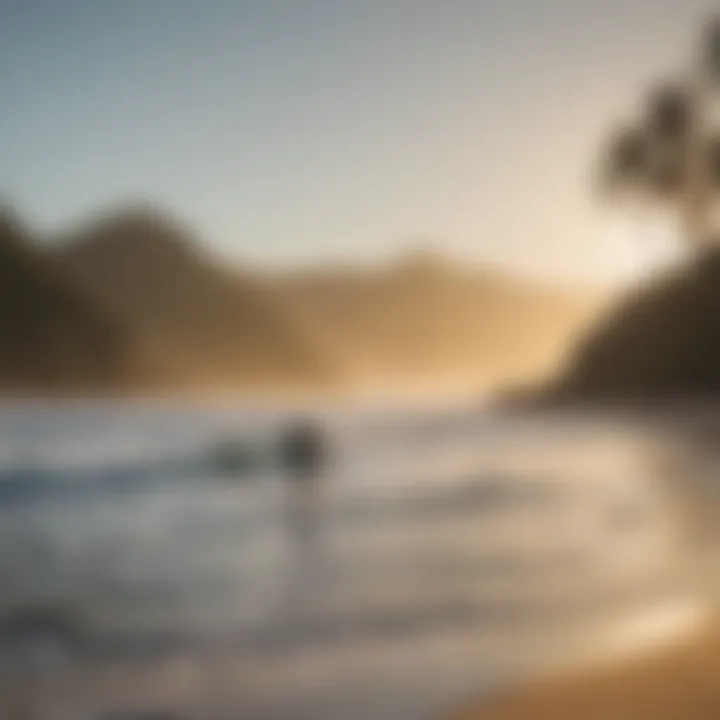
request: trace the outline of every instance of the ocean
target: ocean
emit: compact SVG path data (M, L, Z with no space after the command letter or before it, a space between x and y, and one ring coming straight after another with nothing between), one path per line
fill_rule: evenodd
M330 461L309 515L312 533L297 533L295 497L276 460L284 425L298 415L298 409L214 407L211 403L127 402L47 403L36 401L0 405L0 705L36 718L285 718L398 720L439 717L466 700L504 691L529 674L600 652L600 645L626 642L643 617L686 618L698 607L675 511L656 475L641 464L649 456L645 441L614 425L501 417L486 409L460 405L324 408L312 412L330 447ZM225 468L216 464L215 448L229 441L248 454L247 467Z

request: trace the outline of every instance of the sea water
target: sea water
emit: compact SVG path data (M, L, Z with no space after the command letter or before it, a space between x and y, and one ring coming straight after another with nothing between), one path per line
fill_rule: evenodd
M313 512L316 540L308 547L291 529L292 495L273 458L288 412L280 408L248 410L197 404L27 402L0 407L0 680L6 701L40 717L112 717L114 713L173 713L180 717L378 719L434 717L465 699L500 689L557 652L617 617L626 623L679 585L681 561L672 517L632 474L644 472L608 450L607 430L586 432L579 444L570 424L502 419L475 408L324 410L317 414L332 453ZM261 462L244 472L227 473L213 464L213 447L231 440L255 445Z

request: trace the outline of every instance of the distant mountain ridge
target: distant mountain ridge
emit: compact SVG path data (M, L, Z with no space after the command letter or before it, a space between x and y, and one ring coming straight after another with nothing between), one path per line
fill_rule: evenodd
M115 310L129 325L153 337L164 353L167 370L177 382L193 385L246 386L289 383L324 383L332 380L333 370L263 286L249 277L242 277L223 268L202 252L195 238L167 218L149 210L132 208L107 217L88 226L62 245L55 256L75 283L88 289L100 303Z
M548 290L514 278L476 268L410 258L382 270L292 274L276 279L274 285L290 307L301 309L307 319L346 362L355 376L367 378L368 383L401 381L432 382L457 379L469 384L498 386L545 377L556 369L566 348L588 321L597 315L605 300L597 295Z
M154 208L135 204L101 217L43 248L8 218L0 228L0 301L0 390L107 392L163 391L177 393L208 390L323 389L455 381L494 385L546 373L557 361L569 339L597 310L598 299L546 290L498 274L460 267L435 253L413 255L390 267L368 270L273 273L251 273L223 265L206 252L194 234Z

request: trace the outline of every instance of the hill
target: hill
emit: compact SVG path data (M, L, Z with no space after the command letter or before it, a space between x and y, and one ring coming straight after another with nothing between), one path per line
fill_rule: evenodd
M144 207L129 207L89 224L66 239L52 254L67 276L94 298L97 305L109 308L138 334L152 338L162 358L166 383L179 388L233 387L238 388L327 383L333 379L333 372L315 347L261 284L250 278L229 272L200 250L200 246L191 234L162 214Z
M708 251L621 299L578 344L565 369L546 392L549 399L573 402L606 402L685 400L716 398L720 396L720 250L714 249Z
M573 335L598 311L603 299L595 295L551 290L489 270L463 267L431 253L413 253L388 266L369 269L327 268L309 272L249 273L226 267L202 251L196 237L163 214L143 206L133 206L91 222L58 243L47 255L72 285L152 348L159 370L154 383L178 390L303 387L314 389L345 386L373 388L492 388L544 377L554 370Z
M75 388L121 387L143 381L142 370L136 363L143 354L131 331L116 317L100 308L64 277L57 267L32 245L27 232L11 213L3 212L0 216L0 389L16 391L45 391Z
M335 359L349 374L371 384L455 382L474 387L493 387L541 378L554 371L567 346L581 327L597 314L604 300L597 295L547 289L493 271L461 267L434 256L413 254L386 268L366 270L333 270L302 274L294 273L273 279L272 284L287 306L292 307L335 354Z

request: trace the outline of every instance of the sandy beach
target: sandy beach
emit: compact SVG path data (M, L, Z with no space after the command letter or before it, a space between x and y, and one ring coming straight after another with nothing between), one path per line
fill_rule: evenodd
M450 716L450 720L603 720L710 720L720 717L720 624L715 620L688 637L663 646L651 654L573 676L567 675L532 683L521 689L475 707L467 707Z

